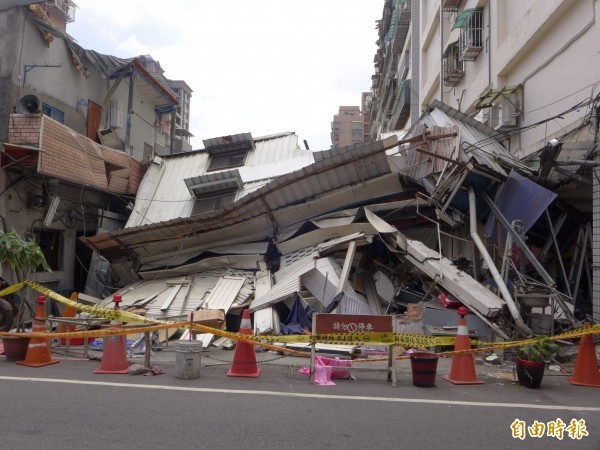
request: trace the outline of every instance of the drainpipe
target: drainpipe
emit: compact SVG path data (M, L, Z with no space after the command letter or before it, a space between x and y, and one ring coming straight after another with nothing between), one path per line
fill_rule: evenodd
M488 89L492 90L492 44L491 39L492 35L491 20L491 0L488 4Z
M411 126L415 125L419 119L421 114L420 105L420 67L421 63L420 32L420 12L421 2L415 0L411 0L411 58L411 100L410 104Z
M521 317L520 313L492 259L477 232L476 212L475 199L475 194L473 188L469 186L469 202L470 224L470 233L471 237L484 259L490 271L515 322L515 326L524 337L531 337L533 334L530 328L526 325Z
M131 69L129 84L127 118L125 138L124 147L125 152L130 156L132 156L131 143L131 138L132 116L134 95L135 85L137 74L133 65L132 64Z
M443 2L440 2L439 18L440 36L440 73L439 77L440 97L440 102L444 104L443 93L443 64L444 44L443 25L444 27L443 12Z

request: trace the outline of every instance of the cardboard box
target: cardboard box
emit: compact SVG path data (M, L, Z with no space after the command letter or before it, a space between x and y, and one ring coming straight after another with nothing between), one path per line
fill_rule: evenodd
M225 315L223 310L200 310L193 312L193 322L208 327L220 329L225 330ZM188 318L189 320L189 313Z

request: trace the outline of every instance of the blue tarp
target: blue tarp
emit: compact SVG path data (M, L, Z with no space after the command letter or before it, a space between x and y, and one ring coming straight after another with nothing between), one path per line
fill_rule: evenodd
M315 311L309 306L303 307L302 303L299 297L296 297L294 304L285 322L281 326L281 330L284 335L305 334L305 330L312 331L312 317Z

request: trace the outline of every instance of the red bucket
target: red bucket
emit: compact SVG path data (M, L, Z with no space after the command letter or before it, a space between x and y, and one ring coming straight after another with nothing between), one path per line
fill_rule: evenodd
M419 387L435 387L435 382L438 359L437 354L420 352L422 353L414 353L410 356L413 380L413 385Z

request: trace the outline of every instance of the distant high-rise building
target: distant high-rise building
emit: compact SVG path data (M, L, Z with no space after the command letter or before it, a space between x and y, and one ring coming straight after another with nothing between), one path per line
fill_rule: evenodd
M160 132L167 136L173 135L173 152L175 153L192 150L190 139L194 135L189 131L190 117L190 105L192 89L184 80L170 80L164 76L164 71L158 62L149 55L141 57L145 68L163 84L168 90L174 94L178 102L178 104L174 112L174 127L172 123L172 112L167 112L161 115L160 126Z
M332 148L343 147L364 141L364 121L360 106L340 106L338 114L334 115L331 125L331 134Z
M190 139L194 135L189 131L190 119L190 105L192 90L184 80L167 80L168 85L176 94L179 104L176 109L175 122L175 131L174 135L175 139L175 152L186 151L191 150Z

